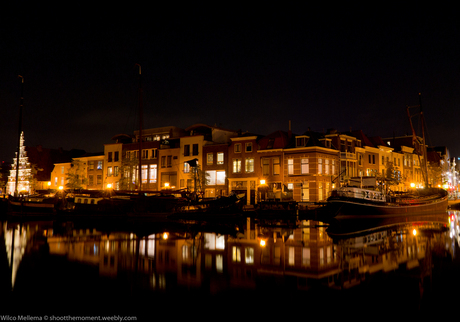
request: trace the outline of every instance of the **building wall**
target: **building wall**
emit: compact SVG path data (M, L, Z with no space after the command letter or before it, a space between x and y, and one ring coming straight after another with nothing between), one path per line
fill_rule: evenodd
M209 197L228 196L228 144L212 144L203 146L202 170L207 173L208 183L205 188L205 197Z
M104 186L109 188L109 184L112 189L119 190L119 182L121 178L122 172L122 143L115 143L113 144L108 144L104 145L104 180Z
M286 149L284 153L284 184L292 191L293 199L299 202L318 202L326 199L331 191L334 187L334 180L338 176L339 166L339 154L337 150L318 147L306 147L302 148Z
M49 188L52 189L58 190L61 185L64 189L66 187L67 181L66 177L69 170L71 166L71 162L66 162L68 163L56 163L53 170L51 174L51 179L50 183Z
M261 178L260 173L260 160L257 151L258 151L257 136L249 136L247 137L242 137L232 138L228 151L228 162L229 168L228 175L229 191L246 195L247 204L253 204L257 202L258 197L258 193L257 193Z

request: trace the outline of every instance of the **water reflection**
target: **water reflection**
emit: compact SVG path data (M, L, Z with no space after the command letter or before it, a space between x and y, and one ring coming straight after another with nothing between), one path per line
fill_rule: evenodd
M435 215L363 219L323 222L312 220L283 221L248 218L236 222L216 223L191 222L124 224L117 228L102 224L66 222L30 222L20 223L2 222L2 237L8 268L1 271L3 275L8 275L13 294L65 284L71 289L85 289L90 293L110 294L113 290L124 295L143 294L143 298L152 294L191 295L196 291L210 296L228 294L241 298L255 292L283 299L294 299L312 304L328 305L316 296L328 290L329 302L338 300L349 305L351 301L346 290L357 289L360 293L354 300L365 300L370 283L383 276L385 285L397 285L399 292L407 281L416 280L414 288L401 293L412 297L410 305L419 310L423 302L424 289L431 287L435 258L455 260L459 235L458 212L451 212ZM395 284L389 283L388 274L399 281ZM365 285L365 290L360 289L359 285ZM70 263L78 263L75 269ZM42 273L36 278L37 271Z

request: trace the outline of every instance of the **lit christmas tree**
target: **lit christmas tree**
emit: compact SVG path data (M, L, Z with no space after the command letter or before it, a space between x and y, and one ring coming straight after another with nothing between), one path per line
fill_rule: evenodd
M20 142L19 157L19 171L17 191L21 194L28 193L28 194L32 193L32 182L33 176L31 164L29 163L26 150L24 144L24 134L25 133L21 132ZM7 193L11 195L15 195L16 183L16 177L17 155L16 151L16 156L13 160L13 162L8 179L7 188Z

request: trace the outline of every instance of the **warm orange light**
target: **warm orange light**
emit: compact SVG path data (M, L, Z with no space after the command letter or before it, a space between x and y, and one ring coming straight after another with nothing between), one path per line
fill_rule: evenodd
M266 241L262 239L260 241L260 245L261 247L265 247L266 243Z
M166 239L164 240L168 239L169 235L167 232L164 232L163 235L163 239Z
M263 185L267 182L266 181L265 179L261 179L260 182L261 185Z

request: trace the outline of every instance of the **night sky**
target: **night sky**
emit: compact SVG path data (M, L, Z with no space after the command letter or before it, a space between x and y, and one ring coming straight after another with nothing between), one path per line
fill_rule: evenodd
M212 14L199 8L181 11L135 8L109 10L74 4L75 8L57 14L48 8L39 7L26 11L2 12L0 42L0 135L0 160L11 162L16 148L21 82L17 75L24 76L24 104L23 127L27 146L42 145L47 148L83 149L89 152L103 152L103 146L116 134L133 132L138 126L138 63L142 69L144 128L174 125L184 128L196 123L203 123L262 134L288 129L290 119L293 133L302 134L308 130L321 131L334 128L340 131L362 130L369 136L388 137L410 133L410 126L406 111L406 105L418 105L420 92L428 129L428 144L448 146L452 156L460 156L460 144L458 140L459 100L459 26L451 8L446 8L441 15L412 8L396 13L378 12L374 9L358 13L357 8L325 8L317 9L296 7L233 11L215 8Z

